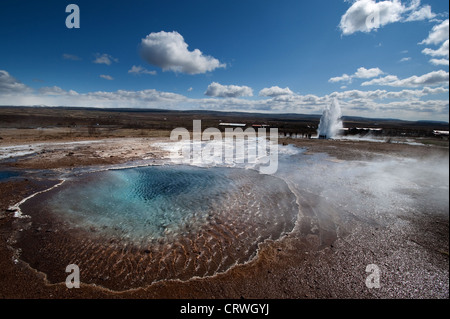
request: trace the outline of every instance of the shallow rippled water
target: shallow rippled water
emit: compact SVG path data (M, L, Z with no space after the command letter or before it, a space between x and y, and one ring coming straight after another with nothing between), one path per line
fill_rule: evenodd
M69 181L42 196L36 196L25 203L22 208L28 214L32 216L34 231L26 232L21 239L22 258L33 267L46 273L51 281L61 281L61 274L52 275L53 268L75 263L82 269L83 282L100 284L106 287L120 290L143 286L159 280L170 279L186 280L195 276L203 277L225 271L234 265L247 262L256 256L258 245L267 239L275 240L293 229L299 210L295 197L283 180L251 170L219 167L211 168L202 168L190 166L168 165L112 170L87 174ZM39 253L33 248L37 240L40 244Z

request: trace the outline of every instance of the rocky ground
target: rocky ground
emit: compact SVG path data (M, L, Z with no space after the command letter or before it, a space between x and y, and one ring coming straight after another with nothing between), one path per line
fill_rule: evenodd
M448 212L437 214L426 208L401 216L388 225L378 226L352 221L346 224L338 238L324 245L320 238L314 235L302 236L300 231L294 231L277 242L266 242L260 246L258 258L244 265L238 265L225 273L206 278L195 278L184 282L176 281L159 282L150 286L128 291L116 292L96 286L82 284L80 289L67 289L64 283L48 284L44 275L17 261L9 243L11 232L18 225L12 213L7 208L37 191L45 189L50 183L44 179L31 177L0 182L0 298L262 298L449 298L448 268L449 217ZM155 136L98 138L82 139L60 138L53 136L44 140L37 138L5 138L0 145L0 157L3 168L23 171L46 170L64 170L77 167L117 164L141 159L158 160L167 155L153 144L163 139ZM394 156L424 158L431 156L448 158L448 145L435 146L348 141L330 141L299 139L284 139L279 142L307 148L310 153L324 152L339 160L367 160ZM377 264L381 274L381 287L369 289L365 283L367 277L366 266L373 263ZM19 159L11 159L16 155L25 155Z

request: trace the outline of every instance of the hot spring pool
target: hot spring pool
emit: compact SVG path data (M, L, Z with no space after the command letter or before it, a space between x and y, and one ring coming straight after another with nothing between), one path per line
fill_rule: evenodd
M82 282L100 284L106 287L121 290L143 286L159 280L172 279L186 280L195 276L203 277L225 271L234 265L247 262L256 256L258 245L269 238L275 240L293 229L299 210L295 196L283 180L251 170L219 167L201 168L190 166L164 165L112 170L86 174L68 180L60 186L30 199L21 206L22 212L32 217L32 231L23 232L18 242L21 252L21 258L35 268L45 273L51 282L63 281L67 274L63 271L67 265L74 263L80 267Z
M198 231L204 225L213 219L230 217L234 213L242 214L240 221L248 220L249 216L254 222L278 224L277 216L283 215L286 210L292 219L296 217L295 203L285 183L278 179L258 174L252 171L226 168L211 168L207 169L188 166L152 166L146 167L107 171L95 174L79 181L69 182L54 193L44 204L54 214L71 222L73 226L87 229L93 227L97 228L103 233L116 236L124 236L131 241L138 242L156 239L165 239ZM266 196L277 196L280 200L275 203Z

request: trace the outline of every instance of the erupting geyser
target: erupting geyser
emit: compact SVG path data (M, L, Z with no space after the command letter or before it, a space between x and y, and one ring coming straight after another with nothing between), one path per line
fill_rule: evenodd
M318 137L322 139L327 139L335 137L338 133L343 127L343 122L342 124L341 115L342 117L340 106L337 99L333 99L331 104L327 106L323 112L319 125L318 130Z

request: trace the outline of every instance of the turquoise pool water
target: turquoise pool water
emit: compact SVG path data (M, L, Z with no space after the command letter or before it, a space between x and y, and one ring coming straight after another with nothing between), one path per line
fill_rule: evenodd
M48 274L51 281L60 282L64 274L46 269L62 269L73 262L83 268L84 281L99 283L99 277L102 285L120 290L137 287L160 280L171 279L186 280L195 276L202 277L224 272L234 265L244 263L256 256L259 244L268 239L276 240L294 228L299 211L295 196L283 180L251 170L231 168L202 168L190 166L164 165L112 170L85 174L75 177L46 193L29 199L22 208L25 213L31 216L34 231L24 232L21 236L22 256L25 261Z

